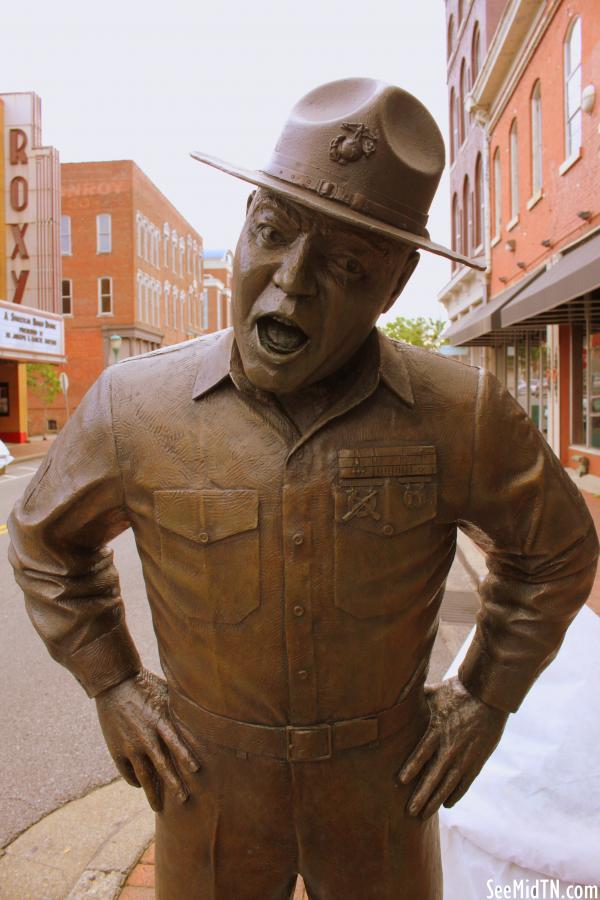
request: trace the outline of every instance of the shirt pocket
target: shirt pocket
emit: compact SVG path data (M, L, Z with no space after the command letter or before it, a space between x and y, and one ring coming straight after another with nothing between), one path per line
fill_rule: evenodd
M167 593L174 604L193 622L232 625L239 623L260 606L258 507L258 492L251 490L162 490L154 492L154 512L160 535L160 563Z
M334 601L336 606L360 619L399 613L415 600L415 567L422 550L428 539L429 527L437 512L437 485L435 481L420 482L386 479L371 483L347 484L335 488L334 563Z

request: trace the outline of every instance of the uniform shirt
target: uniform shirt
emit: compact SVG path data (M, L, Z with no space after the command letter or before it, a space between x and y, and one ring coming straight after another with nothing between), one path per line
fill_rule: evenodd
M489 373L373 333L358 354L319 394L314 421L300 432L274 397L255 390L243 376L230 330L113 365L101 375L61 434L10 518L11 558L33 622L54 657L70 669L92 696L139 671L140 662L126 627L117 576L107 542L131 526L136 540L168 687L220 715L255 723L304 725L370 715L391 706L425 680L446 578L455 554L457 527L463 528L487 553L489 574L483 586L476 634L459 674L468 691L501 710L515 710L538 674L556 653L566 628L591 589L597 556L597 536L582 498L524 411Z

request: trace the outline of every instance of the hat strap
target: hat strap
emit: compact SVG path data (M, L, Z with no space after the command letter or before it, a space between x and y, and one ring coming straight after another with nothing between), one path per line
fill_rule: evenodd
M427 215L403 206L400 211L368 198L362 193L349 190L347 185L338 183L327 177L320 177L320 173L315 169L318 174L312 175L304 172L296 161L288 160L293 166L284 164L282 154L275 154L270 164L262 170L267 175L314 192L322 197L348 206L354 210L385 223L421 236L428 237L426 225L428 219Z

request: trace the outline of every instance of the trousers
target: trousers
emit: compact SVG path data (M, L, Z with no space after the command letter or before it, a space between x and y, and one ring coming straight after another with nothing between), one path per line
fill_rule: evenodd
M183 805L166 793L163 810L156 817L156 895L159 900L291 900L298 873L303 877L310 900L442 900L442 880L437 815L425 821L409 817L405 809L415 785L399 786L395 776L424 731L428 720L419 707L404 729L377 744L348 749L326 760L295 762L243 754L206 742L178 722L181 732L197 754L203 769L195 776L187 776L191 796Z

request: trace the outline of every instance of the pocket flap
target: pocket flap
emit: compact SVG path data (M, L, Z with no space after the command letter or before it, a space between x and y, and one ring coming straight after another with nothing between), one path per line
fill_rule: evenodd
M256 529L258 525L258 492L253 490L221 490L217 489L197 490L184 490L162 490L154 492L154 506L156 520L161 527L201 544L208 544L244 532Z

